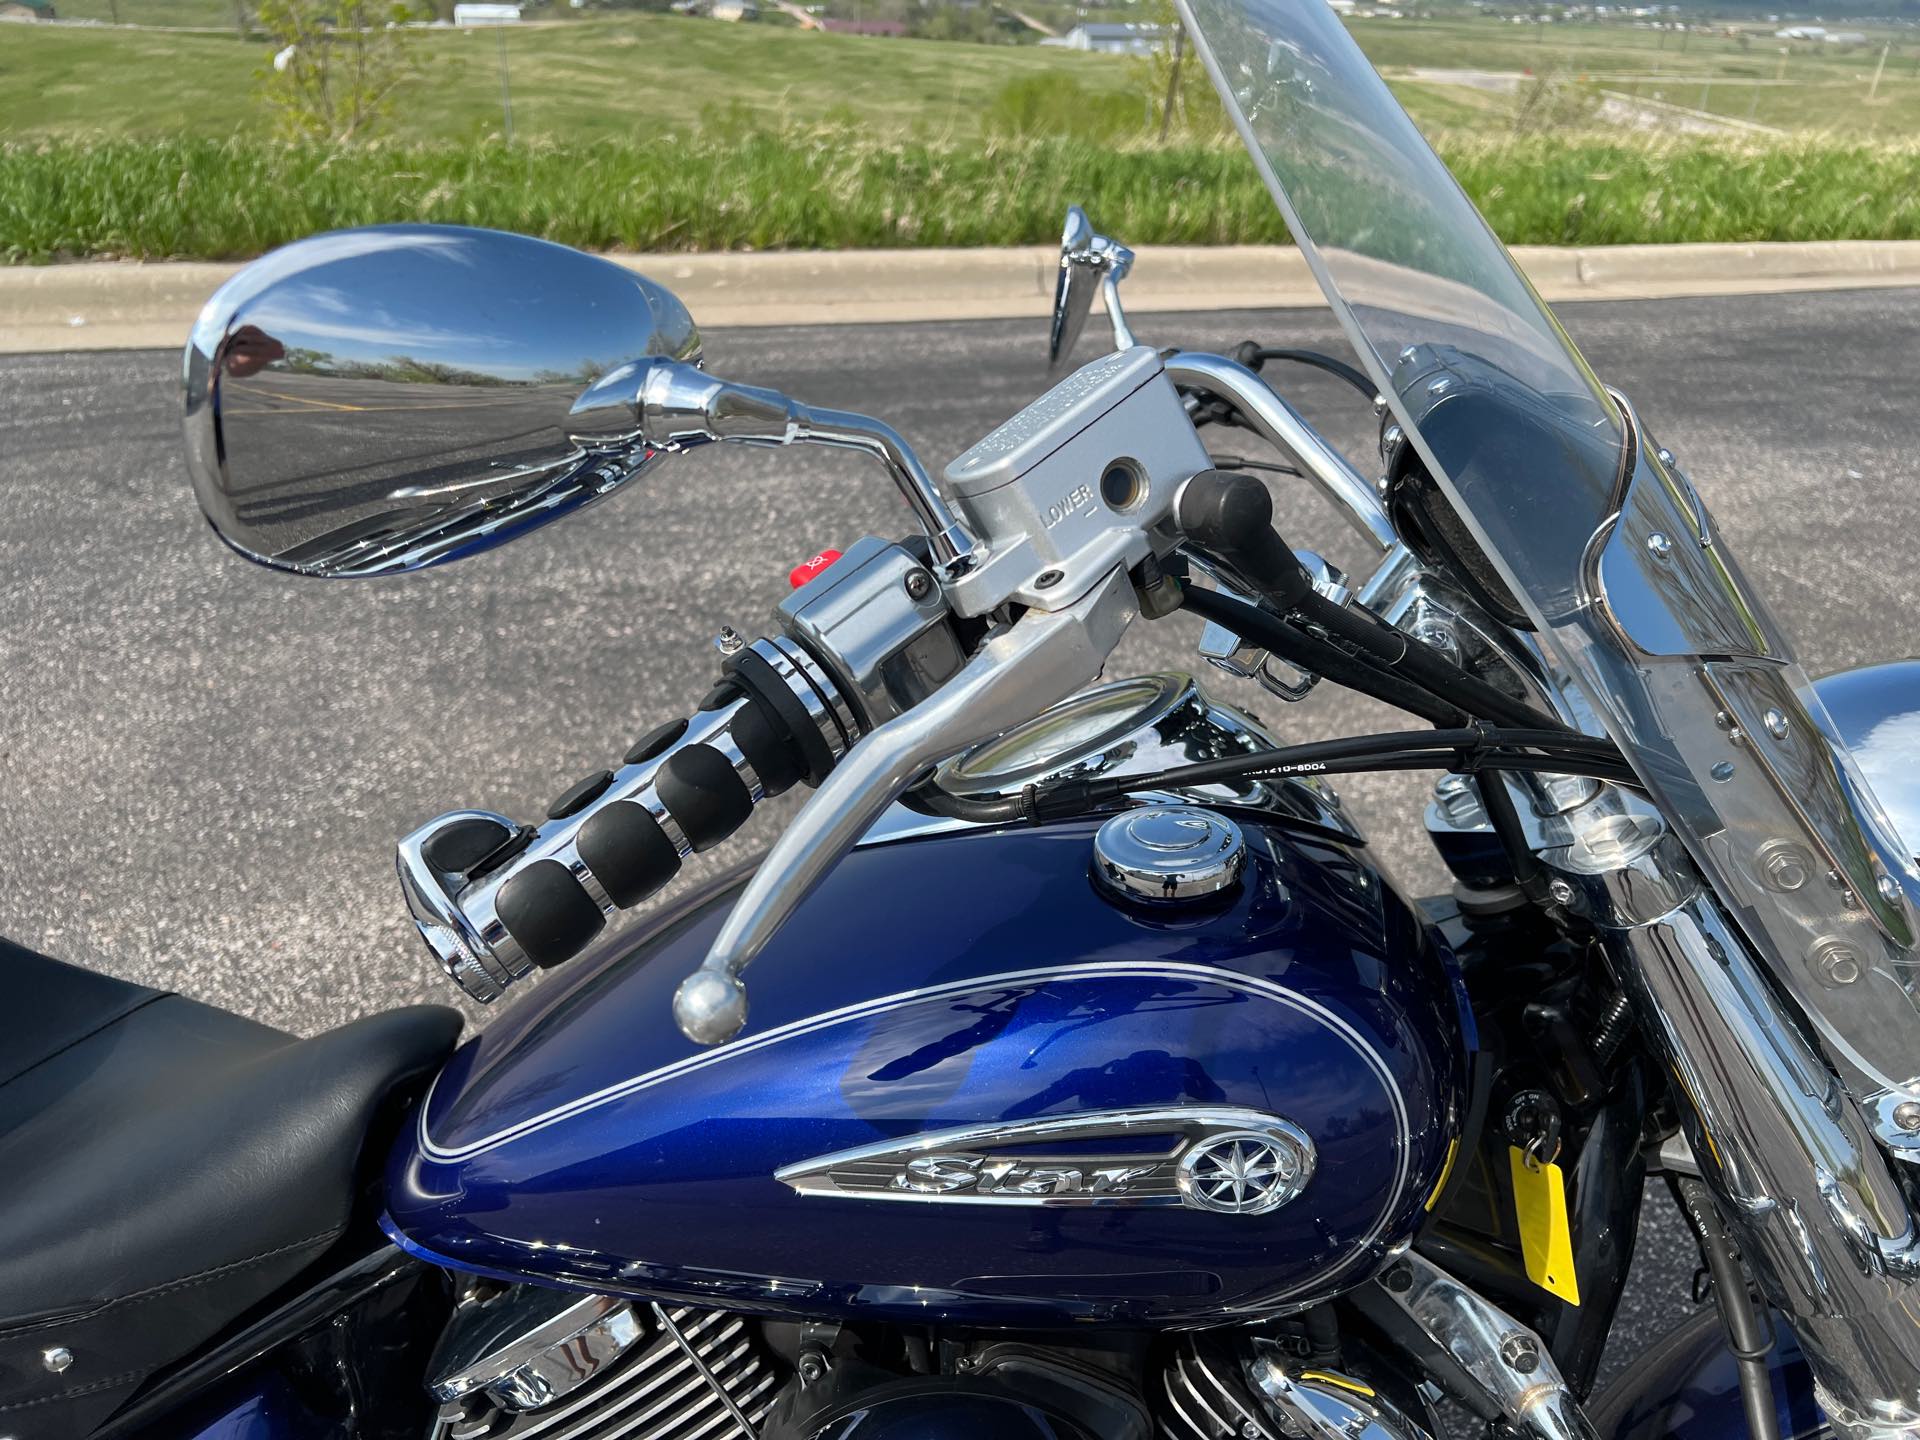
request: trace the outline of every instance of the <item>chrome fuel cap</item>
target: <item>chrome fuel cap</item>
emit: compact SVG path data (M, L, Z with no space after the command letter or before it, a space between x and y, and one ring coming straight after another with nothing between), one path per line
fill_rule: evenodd
M1151 805L1114 815L1096 832L1094 874L1103 889L1136 901L1171 903L1190 901L1221 892L1236 884L1244 864L1245 842L1240 828L1226 817L1199 807Z

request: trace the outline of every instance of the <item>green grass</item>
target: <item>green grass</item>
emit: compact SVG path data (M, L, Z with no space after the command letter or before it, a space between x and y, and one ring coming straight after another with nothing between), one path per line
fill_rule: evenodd
M62 19L113 22L117 9L118 23L145 26L224 29L231 31L235 26L234 0L116 0L66 0L56 0L57 12Z
M677 250L1039 244L1056 237L1063 205L1075 199L1134 244L1284 242L1282 224L1243 154L1227 143L1128 148L1064 139L978 141L873 139L845 126L736 135L682 131L671 145L608 140L584 145L395 144L332 152L245 140L46 142L0 146L0 256L16 262L95 256L241 258L320 229L389 221L424 220L506 227L593 249ZM1634 242L1920 238L1920 146L1806 141L1791 145L1658 144L1541 137L1445 142L1443 156L1508 243L1603 244Z
M322 228L410 218L503 226L594 248L682 249L1047 243L1069 199L1133 242L1233 243L1283 239L1278 219L1236 145L1188 138L1165 148L1150 143L1138 67L1113 58L1044 49L834 36L625 11L509 32L517 145L501 145L495 33L427 32L418 37L425 75L405 95L391 140L330 152L272 145L254 86L268 47L229 33L12 25L0 29L0 259L17 262L83 256L242 257ZM1619 27L1511 27L1483 20L1357 23L1356 34L1506 240L1535 243L1920 237L1920 46L1890 59L1875 106L1863 103L1878 50L1786 57L1722 37L1667 38ZM1785 142L1658 142L1636 131L1604 130L1590 104L1603 88L1795 130ZM1530 71L1567 80L1521 124L1522 97L1412 78L1413 67ZM217 11L230 0L121 0L124 15Z
M1064 51L835 35L635 13L517 30L507 36L516 134L577 141L604 137L637 140L718 107L772 126L838 117L886 132L978 133L981 116L1008 81L1033 74L1070 80L1091 94L1130 91L1135 77L1124 61ZM270 53L264 44L230 35L13 25L0 32L0 136L17 139L73 134L218 137L256 132L266 126L254 102L255 75ZM495 32L439 30L417 36L424 77L407 91L395 127L397 139L472 138L493 134L502 123Z

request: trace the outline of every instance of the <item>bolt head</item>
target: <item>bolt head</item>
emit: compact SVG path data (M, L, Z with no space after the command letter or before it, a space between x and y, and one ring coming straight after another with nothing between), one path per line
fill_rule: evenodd
M1892 1117L1896 1126L1905 1132L1920 1131L1920 1102L1910 1101L1903 1101L1894 1108Z
M1734 765L1728 761L1721 761L1714 764L1709 771L1711 778L1718 782L1724 783L1731 780L1736 772Z
M1789 842L1775 842L1761 848L1761 866L1763 878L1769 888L1778 892L1789 892L1800 889L1812 877L1811 862L1803 850Z
M1671 539L1663 532L1656 531L1649 534L1645 543L1649 553L1657 559L1664 560L1670 556L1673 547Z
M1540 1366L1540 1353L1532 1337L1524 1335L1511 1335L1502 1342L1500 1350L1502 1361L1519 1374L1533 1374Z
M1656 451L1656 455L1661 464L1670 466L1674 463L1675 457L1673 452L1666 448L1662 447Z
M1819 972L1827 984L1834 986L1846 986L1857 982L1864 971L1858 953L1850 946L1838 940L1830 940L1815 946L1813 957Z
M932 578L923 570L915 570L908 573L904 582L906 592L910 598L917 601L925 598L931 593L933 586Z
M43 1349L41 1358L44 1368L51 1373L59 1374L68 1369L73 1363L75 1357L69 1348L57 1345Z
M745 639L732 626L723 626L714 638L715 648L724 656L731 656L745 649Z
M1769 709L1764 716L1765 727L1770 735L1777 740L1784 740L1788 735L1790 728L1788 719L1784 713L1776 709Z
M1549 885L1549 893L1555 902L1562 905L1570 904L1574 898L1575 893L1571 884L1562 878L1554 878Z
M1901 898L1902 891L1898 881L1890 875L1883 874L1877 880L1876 887L1881 899L1890 904L1897 904Z
M1395 1293L1404 1293L1412 1289L1413 1277L1410 1267L1403 1262L1394 1264L1384 1273L1383 1282L1388 1290Z

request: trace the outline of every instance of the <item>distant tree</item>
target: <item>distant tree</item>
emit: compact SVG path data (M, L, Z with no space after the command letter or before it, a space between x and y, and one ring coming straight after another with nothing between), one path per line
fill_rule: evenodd
M1163 143L1176 133L1189 136L1218 134L1229 124L1207 77L1200 67L1171 0L1145 0L1137 9L1141 20L1161 26L1161 42L1150 55L1135 60L1152 126Z
M274 117L276 127L285 138L345 142L375 134L390 118L395 93L419 72L406 24L433 16L430 4L406 0L257 0L256 22L273 40L273 59L257 73L259 93Z

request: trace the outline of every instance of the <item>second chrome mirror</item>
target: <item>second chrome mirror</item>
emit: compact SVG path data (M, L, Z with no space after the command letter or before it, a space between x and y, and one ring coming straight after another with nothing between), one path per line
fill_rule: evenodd
M1095 233L1083 208L1070 205L1063 228L1049 336L1048 358L1050 370L1064 369L1088 318L1095 290L1100 290L1112 326L1115 349L1128 349L1135 343L1121 306L1117 287L1129 272L1135 256L1126 246Z
M188 460L197 497L221 538L244 556L274 568L321 576L361 576L417 569L492 547L600 498L647 468L661 453L642 438L631 412L576 412L576 401L615 370L652 357L697 362L699 334L684 306L668 290L620 266L555 244L500 232L441 226L389 226L320 235L288 246L243 269L207 302L186 349L185 413Z

